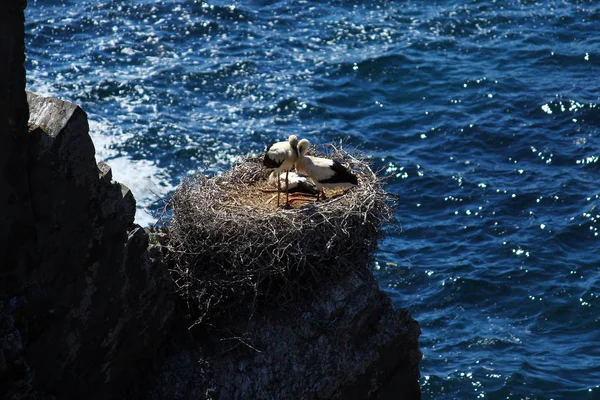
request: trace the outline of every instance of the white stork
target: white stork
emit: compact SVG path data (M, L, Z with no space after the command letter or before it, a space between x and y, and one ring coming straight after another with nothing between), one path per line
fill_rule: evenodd
M306 156L310 144L307 139L301 139L297 145L298 154L298 158L296 162L296 169L300 172L305 174L313 180L319 192L317 199L321 196L325 198L324 188L343 187L349 187L358 185L358 181L356 175L352 174L347 168L337 161L325 158Z
M267 148L263 162L267 169L273 170L277 175L278 190L277 199L277 205L279 208L280 202L280 197L281 187L280 176L282 171L286 170L286 206L289 206L288 179L289 170L293 167L298 157L298 152L297 147L298 143L298 139L296 135L290 135L287 142L276 142Z

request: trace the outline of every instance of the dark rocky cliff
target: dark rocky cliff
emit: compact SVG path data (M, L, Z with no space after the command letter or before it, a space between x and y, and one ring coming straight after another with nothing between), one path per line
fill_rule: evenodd
M418 382L421 353L418 348L419 325L405 309L393 310L389 297L381 292L371 274L350 273L334 284L323 284L314 293L283 308L266 305L260 308L250 321L244 318L227 320L209 340L205 335L192 340L188 335L175 338L168 344L168 354L148 393L150 399L195 399L199 398L246 399L420 399L420 391Z
M168 288L169 279L158 250L149 249L148 234L134 223L135 201L130 191L124 186L111 180L111 171L106 164L96 165L94 147L88 132L87 116L83 110L71 103L27 93L30 113L27 155L27 173L31 215L34 222L27 252L32 257L13 275L8 277L6 290L2 292L1 303L3 326L2 352L4 364L2 380L9 396L15 397L51 394L59 398L108 398L126 389L147 372L145 368L155 359L157 350L167 332L173 307ZM8 252L21 251L25 244L15 244Z
M0 122L0 328L0 398L224 398L418 398L419 327L406 310L394 310L369 273L350 274L336 284L315 289L316 296L299 301L292 312L257 312L252 321L225 321L219 334L188 335L189 322L173 297L168 272L161 249L144 229L134 224L135 198L125 186L113 181L109 166L95 161L94 147L89 135L86 112L74 104L25 92L23 1L0 2Z
M0 5L0 131L2 143L0 147L0 218L0 252L3 258L2 279L0 283L1 293L6 293L12 289L23 276L32 257L34 224L29 195L29 186L27 170L27 160L28 138L26 134L28 115L28 107L25 91L24 12L26 1L9 1L1 0Z

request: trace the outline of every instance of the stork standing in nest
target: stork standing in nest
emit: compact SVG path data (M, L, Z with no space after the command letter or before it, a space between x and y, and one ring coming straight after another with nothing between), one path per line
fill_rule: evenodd
M308 139L301 139L297 145L298 154L298 158L296 162L296 169L300 172L311 178L315 184L319 192L317 199L321 198L325 199L324 188L345 187L350 187L358 185L358 181L356 175L352 174L347 168L337 161L325 158L309 156L306 154L310 145Z
M298 157L298 139L296 135L290 135L287 142L276 142L267 148L263 162L267 169L272 169L277 176L278 189L277 196L277 206L280 207L280 197L281 187L280 176L282 171L286 170L286 206L289 206L289 202L288 179L289 171L294 165Z

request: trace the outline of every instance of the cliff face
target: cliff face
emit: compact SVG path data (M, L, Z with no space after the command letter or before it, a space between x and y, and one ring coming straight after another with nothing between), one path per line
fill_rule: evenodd
M326 284L316 288L314 293L282 308L278 306L266 305L258 309L252 320L227 318L227 324L215 324L223 328L211 340L205 337L195 340L184 337L169 343L169 354L163 364L147 397L151 399L349 399L420 399L420 390L418 382L421 353L418 348L419 325L405 309L394 310L388 296L381 292L372 275L365 268L364 273L349 273L334 284Z
M94 156L95 150L88 132L87 116L82 109L71 103L27 93L30 114L26 163L30 200L30 209L34 229L28 243L34 243L26 252L32 256L11 279L0 299L3 323L2 356L2 386L7 396L18 397L44 394L64 398L108 398L129 388L146 372L145 367L155 359L157 350L167 332L173 309L167 286L169 279L158 250L149 249L148 234L134 223L135 201L131 192L124 186L111 180L111 169L104 163L97 165ZM13 250L19 251L26 245L18 244ZM3 263L1 268L10 270L11 265Z
M23 277L32 256L34 224L29 195L27 168L27 148L28 138L26 132L28 117L28 107L25 92L24 12L26 1L0 1L0 139L2 143L0 150L0 252L2 256L2 278L0 282L0 293L6 293Z
M192 338L186 332L190 322L177 315L166 264L160 248L150 245L148 233L134 224L135 198L125 186L113 181L109 166L96 162L85 111L74 104L25 92L23 1L0 2L0 154L0 398L88 399L131 398L384 398L419 399L418 370L421 354L418 348L419 327L406 310L395 310L365 267L333 284L314 289L315 295L298 301L290 310L268 311L258 309L251 321L224 320L219 334Z

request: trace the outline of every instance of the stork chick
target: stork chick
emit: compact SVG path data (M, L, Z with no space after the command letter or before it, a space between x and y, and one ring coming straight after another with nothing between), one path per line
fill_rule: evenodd
M298 139L296 135L290 135L287 142L276 142L267 148L263 162L267 169L273 170L277 177L278 188L277 199L277 206L280 207L280 197L281 187L280 176L282 171L286 171L286 206L289 206L288 179L289 170L293 167L298 157L298 152L297 147L298 143Z
M304 194L317 195L318 193L316 186L310 178L304 175L298 173L294 171L290 171L289 174L288 183L283 182L282 185L286 185L290 193L300 193ZM272 186L277 186L277 176L274 172L269 175L268 179L268 183Z
M315 184L319 192L317 200L321 197L325 199L324 188L345 187L349 187L358 185L358 181L356 175L352 174L347 168L337 161L325 158L308 156L306 154L311 143L306 139L302 139L297 143L298 157L296 164L296 169L300 172L310 177Z

